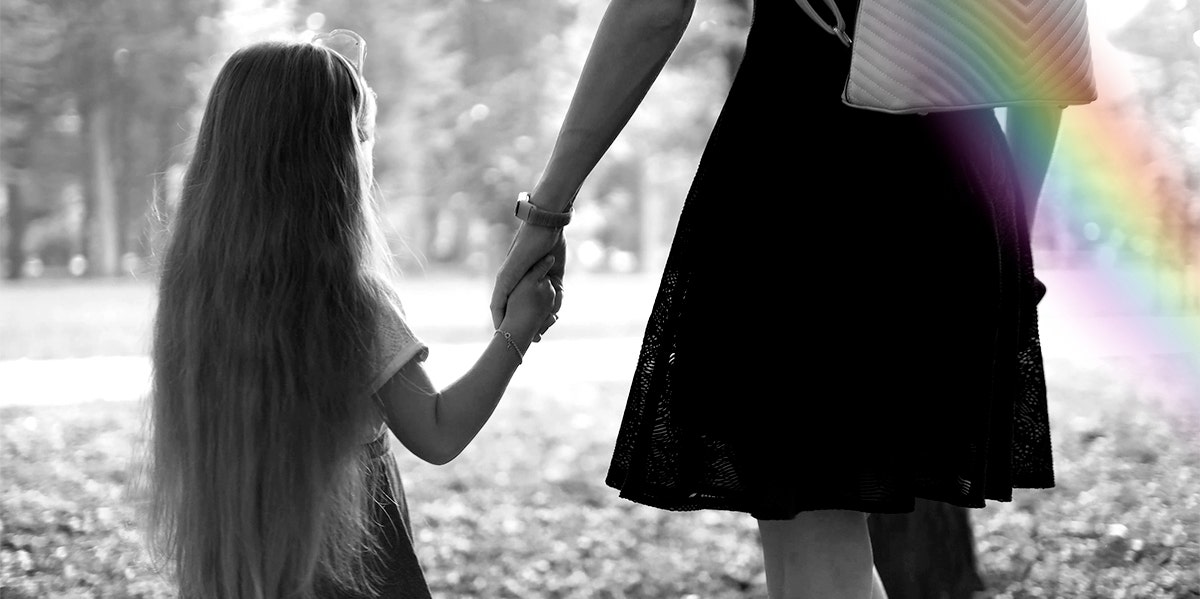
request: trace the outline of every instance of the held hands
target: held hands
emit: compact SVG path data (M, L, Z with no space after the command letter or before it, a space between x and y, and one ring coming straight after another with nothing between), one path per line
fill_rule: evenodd
M553 314L560 302L558 291L549 274L557 261L553 255L545 255L530 268L525 271L507 296L503 318L498 327L524 340L537 340L555 318Z
M522 224L497 275L490 306L494 326L499 327L508 319L521 302L514 300L520 283L529 278L531 270L543 267L538 261L547 257L552 258L544 273L552 292L552 303L548 310L535 325L533 341L540 341L541 337L557 319L557 313L562 304L563 292L563 279L566 247L562 229L527 225Z

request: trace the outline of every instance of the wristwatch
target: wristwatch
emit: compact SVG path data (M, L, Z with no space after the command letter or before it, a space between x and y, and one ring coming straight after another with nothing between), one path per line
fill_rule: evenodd
M529 202L530 194L526 192L520 192L515 207L515 217L531 225L554 228L560 228L566 226L571 220L573 213L573 208L563 212L556 212L542 209Z

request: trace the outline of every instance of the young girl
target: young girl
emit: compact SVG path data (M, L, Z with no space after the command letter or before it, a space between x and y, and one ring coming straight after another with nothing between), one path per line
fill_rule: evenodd
M358 62L323 46L307 43L259 43L236 52L222 68L210 93L162 269L152 351L153 372L148 465L149 531L156 554L168 562L183 598L429 597L429 591L414 553L403 489L387 436L388 428L413 454L433 464L446 464L462 451L489 418L531 342L552 322L555 291L545 277L553 259L531 268L508 301L507 316L473 367L439 392L421 367L428 350L406 325L400 302L387 277L387 259L371 198L375 100L361 75L362 39L343 31L358 47Z

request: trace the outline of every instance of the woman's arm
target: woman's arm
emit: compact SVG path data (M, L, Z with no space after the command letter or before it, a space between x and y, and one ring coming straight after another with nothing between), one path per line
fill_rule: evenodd
M612 0L600 23L542 178L531 193L531 202L551 211L565 211L574 200L575 193L637 109L683 35L692 16L696 0Z
M1052 157L1061 123L1062 107L1008 107L1006 111L1005 131L1017 169L1022 198L1025 203L1025 209L1028 227L1032 228L1039 200Z
M530 202L543 209L562 212L570 208L580 187L638 107L680 40L693 13L695 0L612 0L606 10L593 41L545 170L531 192ZM558 291L557 302L561 305L565 255L565 242L560 229L550 229L522 224L498 273L490 305L494 325L504 318L505 301L522 274L541 257L553 253L558 259L549 275ZM537 340L552 321L548 321L538 333Z

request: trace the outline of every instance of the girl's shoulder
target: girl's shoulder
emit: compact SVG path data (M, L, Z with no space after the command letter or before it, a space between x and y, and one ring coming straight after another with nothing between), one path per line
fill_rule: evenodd
M403 366L412 359L423 361L427 358L429 350L427 345L419 338L406 321L404 310L398 300L381 300L377 317L377 325L371 348L368 354L370 379L369 392L374 393Z

